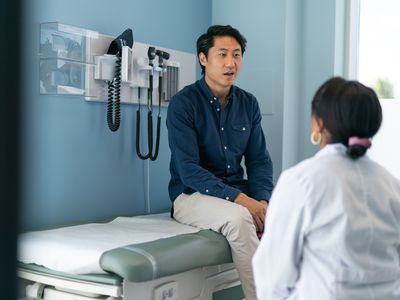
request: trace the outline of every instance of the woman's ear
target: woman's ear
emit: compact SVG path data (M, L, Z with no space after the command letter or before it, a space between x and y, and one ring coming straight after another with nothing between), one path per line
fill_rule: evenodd
M323 124L322 119L321 119L314 115L312 115L311 130L313 132L317 132L322 133L323 129Z
M321 133L325 130L324 124L322 119L320 118L316 118L317 125Z
M312 131L318 132L322 133L324 130L324 125L322 119L314 115L312 115Z

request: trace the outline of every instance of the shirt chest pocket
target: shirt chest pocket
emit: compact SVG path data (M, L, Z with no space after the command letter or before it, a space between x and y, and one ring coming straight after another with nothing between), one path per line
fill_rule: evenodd
M251 131L251 126L247 123L241 123L239 124L232 124L230 132L229 141L228 141L231 146L231 150L234 150L235 152L242 153L246 150L250 135Z

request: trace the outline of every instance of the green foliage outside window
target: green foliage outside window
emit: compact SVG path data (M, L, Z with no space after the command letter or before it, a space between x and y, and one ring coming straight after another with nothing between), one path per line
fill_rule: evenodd
M378 78L375 84L374 89L377 94L379 98L383 98L388 99L394 98L393 85L387 78Z

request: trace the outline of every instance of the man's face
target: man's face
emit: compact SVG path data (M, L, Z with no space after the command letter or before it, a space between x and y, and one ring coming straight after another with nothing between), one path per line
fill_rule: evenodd
M214 37L214 46L209 49L208 56L207 58L204 53L200 53L199 56L200 63L205 67L205 75L206 81L210 88L218 91L222 89L230 88L234 83L239 73L242 61L242 50L240 45L235 38L228 36Z

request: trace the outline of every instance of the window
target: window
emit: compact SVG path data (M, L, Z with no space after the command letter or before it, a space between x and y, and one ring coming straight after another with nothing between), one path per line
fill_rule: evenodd
M399 134L400 130L400 20L400 0L351 0L349 6L349 38L348 42L349 58L349 71L348 77L357 79L366 85L373 88L380 99L383 112L383 120L381 128L372 141L372 147L369 152L369 156L390 171L396 177L400 178L400 158L398 151L400 144Z
M391 99L395 98L400 99L400 20L400 0L360 0L359 43L359 52L358 79L365 84L373 88L381 99Z

